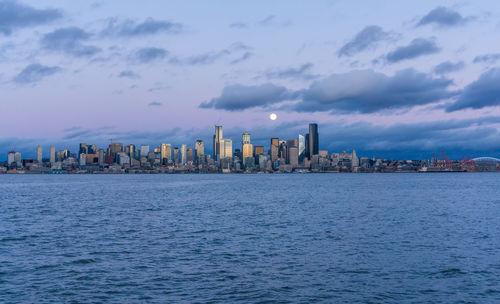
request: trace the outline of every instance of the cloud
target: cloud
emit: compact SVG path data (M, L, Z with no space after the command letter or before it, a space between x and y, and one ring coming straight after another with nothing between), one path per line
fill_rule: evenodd
M425 55L433 54L441 51L433 39L418 38L411 41L409 45L398 47L395 51L391 52L386 55L386 60L390 63L395 63L403 60L416 58Z
M222 59L227 58L233 57L233 59L228 63L232 64L236 64L247 60L253 56L252 48L240 42L235 42L227 48L218 51L214 51L203 53L198 55L190 56L186 58L172 57L169 62L172 64L185 65L203 65L212 64ZM238 57L234 58L234 55L238 55Z
M279 20L280 19L276 16L274 15L269 15L262 19L263 20L259 21L259 25L263 26L267 26L284 27L291 25L291 21L289 20L283 20L285 21Z
M244 29L248 27L249 26L245 23L239 22L234 22L229 25L230 28L240 29Z
M154 61L160 60L165 58L169 53L168 51L162 48L152 47L148 47L146 48L142 48L136 51L133 56L136 61L140 63L150 63Z
M148 106L153 107L161 106L164 105L160 102L157 102L156 101L149 103Z
M270 79L299 79L308 80L313 79L318 77L318 75L311 74L310 71L314 65L311 63L305 63L300 66L295 68L293 67L285 69L278 69L270 70L265 73L265 76Z
M251 108L259 107L263 107L281 102L289 98L290 96L288 90L284 87L271 84L266 84L254 86L246 86L239 84L233 84L225 87L219 97L211 99L209 102L204 102L200 104L199 108L208 108L221 109L229 111L240 111Z
M499 60L500 58L500 53L491 53L493 54L488 54L477 56L473 59L473 63L487 63L492 64Z
M62 52L75 57L90 57L102 51L99 47L81 44L86 41L93 35L77 27L67 27L58 29L50 33L44 35L41 40L41 44L44 49L52 51Z
M382 28L378 26L372 25L371 26L367 26L357 34L354 38L339 49L338 53L338 57L347 56L351 56L362 51L375 48L379 42L392 40L395 38L394 35L388 32L384 32Z
M291 109L300 112L332 111L347 112L372 113L384 110L401 109L437 102L457 94L446 89L453 81L443 78L433 78L426 74L418 72L412 69L406 69L398 72L392 77L369 70L352 71L344 74L334 74L324 79L315 82L307 89L300 91L302 101L294 105Z
M137 79L141 78L139 77L141 76L133 71L129 70L125 70L121 72L118 75L119 78L124 78Z
M253 56L253 53L251 52L245 52L245 53L241 55L241 57L235 59L230 62L232 65L240 63L249 59Z
M109 20L106 28L102 31L102 35L106 36L127 37L145 36L150 35L161 33L177 34L177 33L181 32L183 28L182 24L164 20L155 20L151 18L146 19L143 23L137 23L134 21L129 19L121 21L113 18Z
M418 26L422 26L430 24L433 24L440 27L449 27L461 25L465 24L471 18L464 18L457 12L445 7L437 7L429 12L428 14L421 18L417 25Z
M56 66L44 66L40 64L30 64L23 69L20 73L13 78L13 81L19 84L29 84L37 82L62 70L61 68Z
M472 109L480 109L486 107L500 105L500 68L493 68L484 73L475 81L465 87L463 92L459 98L453 103L449 104L446 108L446 112L451 112L469 108Z
M61 11L54 9L37 9L17 2L12 0L0 1L0 32L6 36L11 35L13 31L18 29L23 28L46 24L61 18L63 14Z
M453 62L449 61L445 61L437 65L434 69L434 73L438 75L442 75L458 71L463 69L465 65L463 61Z

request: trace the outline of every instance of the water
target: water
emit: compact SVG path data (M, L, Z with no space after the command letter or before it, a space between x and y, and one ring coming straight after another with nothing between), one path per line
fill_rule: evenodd
M320 174L298 175L138 175L0 176L0 302L17 303L35 302L124 303L224 303L343 302L382 303L427 302L441 303L468 302L492 303L500 300L500 202L498 174Z

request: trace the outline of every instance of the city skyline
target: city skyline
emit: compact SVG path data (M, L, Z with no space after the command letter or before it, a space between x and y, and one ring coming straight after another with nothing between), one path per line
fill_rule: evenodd
M89 3L55 1L12 1L0 1L0 87L2 91L0 129L0 160L7 159L7 151L14 149L31 158L36 158L36 146L41 145L45 151L52 145L74 149L83 141L103 146L115 141L152 145L166 141L178 146L200 139L212 142L212 125L224 125L234 147L244 131L251 132L253 145L264 145L270 137L292 138L312 121L322 125L322 140L319 149L338 151L355 149L362 155L395 159L428 159L433 152L445 150L454 160L466 156L500 156L500 112L499 108L500 50L495 42L500 30L498 23L500 4L494 1L472 2L457 1L381 2L319 1L309 5L296 1L256 1L245 3L222 1L216 3L196 2L196 11L191 3L180 1L151 1L145 6L133 1L96 1ZM269 113L277 113L277 120L269 120Z

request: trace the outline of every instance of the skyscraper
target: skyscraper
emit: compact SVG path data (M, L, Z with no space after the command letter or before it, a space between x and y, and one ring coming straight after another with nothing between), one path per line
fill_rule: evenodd
M318 136L319 138L318 131L318 126L316 123L312 123L310 124L309 125L309 157L310 159L313 155L317 155L319 151L319 147Z
M186 162L192 164L193 160L193 149L191 148L187 150L186 158Z
M195 153L194 157L196 161L197 162L199 163L201 158L203 158L204 154L204 144L203 140L196 140L195 145Z
M141 145L140 148L140 157L147 157L147 156L149 152L149 145Z
M215 160L219 160L222 148L221 145L221 141L223 138L222 126L215 126L215 133L213 137L213 156Z
M38 163L42 163L42 147L39 145L37 148L37 159Z
M255 157L259 157L257 156L260 155L264 154L264 146L258 146L260 145L256 146L255 145L255 149L254 153Z
M50 163L53 164L56 162L56 157L55 148L56 147L52 146L50 148Z
M242 157L244 162L247 157L253 157L253 146L250 141L250 135L248 132L244 132L242 136Z
M80 143L79 154L79 155L82 154L88 154L88 147L86 143Z
M299 134L298 139L298 154L299 162L303 162L302 161L305 156L305 138L303 135Z
M161 144L160 148L161 160L162 165L165 161L165 160L167 161L171 160L172 157L171 146L170 144Z
M293 162L297 161L298 163L298 140L294 139L290 140L287 140L286 143L286 163L288 164L292 164L292 156L293 158L297 157L297 160L293 159ZM295 148L294 152L296 152L296 155L290 155L290 152L292 148Z
M270 155L272 163L273 162L277 160L278 158L279 142L279 138L271 138Z
M232 140L230 139L222 139L221 142L221 151L220 158L232 158Z
M185 165L187 162L187 146L184 144L182 144L181 147L181 164Z
M173 152L173 159L175 164L178 164L179 162L179 149L178 147L174 147Z

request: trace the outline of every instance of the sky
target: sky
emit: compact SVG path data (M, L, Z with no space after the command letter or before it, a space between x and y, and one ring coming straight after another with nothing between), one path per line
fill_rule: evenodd
M156 146L163 143L193 147L196 139L204 139L207 153L212 150L211 141L215 125L223 125L225 138L233 139L233 148L239 148L243 131L251 132L254 145L262 144L268 149L270 137L289 139L308 132L308 123L319 123L320 149L331 153L355 150L359 156L401 159L425 159L442 150L453 158L488 156L500 157L500 1L347 1L338 0L296 1L174 1L152 0L140 2L131 0L83 1L28 1L0 0L0 160L4 160L9 150L21 151L24 157L34 157L37 144L42 146L47 158L49 146L76 151L80 141L106 147L111 141ZM277 113L278 119L270 121L269 113Z

